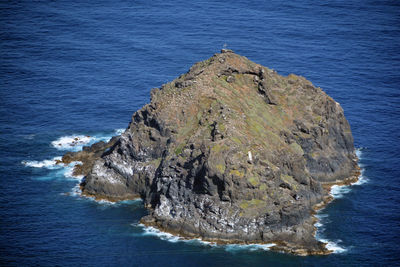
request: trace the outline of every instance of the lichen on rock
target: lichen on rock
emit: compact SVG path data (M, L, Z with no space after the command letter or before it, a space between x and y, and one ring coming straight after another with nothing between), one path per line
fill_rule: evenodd
M133 114L129 127L121 136L114 139L104 152L90 156L91 166L83 171L86 176L82 184L83 194L116 200L140 196L149 210L149 215L142 218L142 222L185 237L199 237L203 239L225 243L276 243L275 248L299 254L325 254L329 252L322 243L314 239L315 229L312 214L314 206L326 199L327 193L321 185L346 181L357 174L357 161L350 127L339 104L304 78L293 74L284 77L229 50L224 50L209 59L192 66L189 71L171 82L151 91L151 102Z

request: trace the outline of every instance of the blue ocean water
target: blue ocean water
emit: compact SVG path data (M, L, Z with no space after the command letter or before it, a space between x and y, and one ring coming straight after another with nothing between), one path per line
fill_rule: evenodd
M399 266L400 255L400 1L343 0L323 1L304 0L298 1L151 1L92 1L0 1L0 265L13 266L78 266L263 266L267 265L290 266ZM328 256L302 257L273 252L255 246L249 247L232 246L224 247L212 246L195 241L183 242L141 227L137 222L146 212L139 201L112 204L83 198L73 193L79 180L68 175L68 168L54 167L52 159L74 148L67 145L78 134L87 142L108 138L129 124L132 113L148 102L150 89L170 81L187 70L195 62L207 59L225 45L256 62L274 69L283 75L294 73L304 76L320 87L341 104L351 125L363 172L362 182L347 188L337 188L332 192L336 199L319 214L319 238L328 240L337 252Z

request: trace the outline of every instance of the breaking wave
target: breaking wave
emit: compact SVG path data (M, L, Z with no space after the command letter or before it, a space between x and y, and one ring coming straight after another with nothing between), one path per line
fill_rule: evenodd
M359 162L360 172L360 176L359 174L358 180L350 185L335 185L331 187L330 195L334 198L336 199L343 198L343 196L351 191L353 185L360 185L364 184L368 182L368 180L364 175L364 165L360 162ZM356 154L360 161L362 161L362 152L363 148L361 148L356 150Z
M51 170L50 174L36 178L39 180L51 180L59 178L66 178L79 181L78 182L67 195L82 197L80 188L80 184L83 177L82 175L74 175L73 171L76 164L81 164L77 161L67 164L61 163L62 157L58 156L51 159L47 159L40 161L35 160L31 161L25 160L21 162L24 166L34 168L41 168ZM125 129L115 129L112 134L100 134L92 136L86 135L75 135L63 136L51 142L51 145L58 150L71 151L77 151L81 150L83 146L92 144L101 141L108 141L115 135L119 135L125 131ZM112 202L105 200L100 200L98 201L93 198L85 197L101 204L111 205L120 204L126 204L130 201ZM137 201L136 199L131 201Z
M154 236L162 240L174 243L181 242L206 246L217 248L223 248L229 252L235 252L243 250L254 251L261 250L268 251L272 246L276 246L273 243L269 244L234 244L220 245L213 242L205 241L198 238L191 239L187 239L165 232L159 230L159 229L149 226L144 225L139 223L140 224L132 224L132 226L138 226L142 228L144 232L141 234L144 236Z
M233 252L244 250L254 251L261 250L268 251L272 247L276 245L272 243L269 244L236 244L222 245L224 246L226 251Z
M140 198L131 200L126 200L115 202L110 201L102 199L100 200L96 200L95 197L88 196L84 195L82 195L82 191L80 187L81 179L80 182L75 185L71 190L71 191L67 193L63 193L63 195L67 195L79 198L79 199L93 201L103 206L104 207L114 207L122 205L129 205L141 203L142 201Z
M351 188L349 186L341 185L334 185L331 187L330 194L331 196L336 199L342 198L344 195L351 191Z
M333 251L333 253L343 253L347 251L347 249L343 247L342 247L338 244L342 241L341 240L337 240L336 242L325 239L320 238L319 241L326 243L326 248L329 250Z
M49 160L35 161L24 161L20 162L24 165L28 167L38 168L55 169L59 169L63 167L65 167L61 164L57 164L58 161L61 161L61 157L59 155L58 157L54 157L54 158Z
M358 186L367 183L368 181L364 174L365 169L362 161L363 152L364 148L360 148L356 150L356 154L359 160L360 174L358 178L357 182L353 183L350 185L335 185L331 187L330 194L334 199L338 199L343 198L345 194L349 193L352 189L353 186ZM335 241L329 240L321 236L325 229L323 224L329 222L327 218L328 214L320 213L324 210L320 210L315 217L317 218L317 222L313 225L317 228L316 236L317 240L326 243L326 248L330 250L334 253L342 253L347 251L347 249L339 245L342 241L340 239Z
M323 232L325 231L324 224L329 222L327 214L318 214L314 216L319 220L314 224L317 227L316 238L319 241L326 243L326 248L334 253L343 253L347 251L347 249L339 244L342 242L340 239L336 240L329 240L322 236Z
M115 135L120 135L126 130L121 128L122 129L115 129L112 134L101 134L92 136L90 135L83 135L81 134L77 135L73 135L63 136L51 142L51 145L58 150L67 151L77 151L81 150L83 146L90 145L96 142L102 141L107 142Z
M100 141L108 141L111 137L107 136L101 137L97 137L86 135L72 135L70 136L63 136L56 140L51 142L51 145L55 148L59 150L77 151L81 150L83 146L92 144L93 143Z
M73 173L75 165L79 164L82 162L75 161L65 166L65 169L64 176L68 178L77 179L80 181L85 176L81 175L74 175Z
M54 158L50 160L36 161L22 161L21 163L27 167L36 168L44 168L50 170L57 170L57 172L56 172L44 177L40 177L39 179L44 180L49 180L50 177L56 178L60 176L62 176L68 178L76 179L80 180L84 177L81 175L73 175L73 171L74 167L76 164L80 164L80 162L76 161L72 162L69 164L65 164L61 162L62 157L54 157Z
M120 135L125 132L126 129L124 128L120 128L122 129L116 129L114 132L115 134Z

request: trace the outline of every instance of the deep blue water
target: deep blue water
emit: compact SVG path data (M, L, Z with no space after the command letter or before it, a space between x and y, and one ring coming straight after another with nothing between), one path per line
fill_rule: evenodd
M115 0L111 1L48 1L0 1L0 265L83 266L260 266L270 265L293 266L354 266L379 265L392 266L400 263L400 1L311 1L208 1L137 1ZM81 135L103 138L113 135L115 130L127 127L133 112L148 102L150 89L172 80L198 61L207 59L225 45L235 51L284 75L294 73L304 76L320 87L341 104L352 127L355 143L361 154L360 164L363 168L363 183L340 189L335 200L321 214L320 236L340 248L337 253L326 256L301 257L268 251L202 245L197 242L174 242L147 233L136 223L146 212L139 201L115 204L99 203L70 194L79 181L64 174L67 170L37 166L66 152L55 148L51 143L61 137Z

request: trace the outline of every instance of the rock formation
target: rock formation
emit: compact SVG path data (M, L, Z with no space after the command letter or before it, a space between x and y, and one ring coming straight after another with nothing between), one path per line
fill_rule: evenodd
M322 185L348 182L357 176L358 168L350 127L339 104L321 90L302 77L291 74L284 77L229 50L223 50L209 59L192 66L189 71L173 81L151 91L151 102L133 114L129 127L119 137L113 138L111 142L64 156L63 161L81 160L85 167L78 167L76 171L86 175L81 185L83 194L114 200L118 200L141 197L150 214L141 219L142 223L188 238L195 237L222 243L276 243L275 249L304 255L329 253L324 244L316 240L313 213L315 206L326 200L328 194Z

